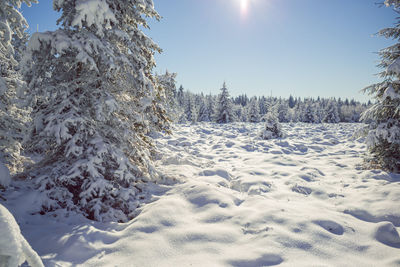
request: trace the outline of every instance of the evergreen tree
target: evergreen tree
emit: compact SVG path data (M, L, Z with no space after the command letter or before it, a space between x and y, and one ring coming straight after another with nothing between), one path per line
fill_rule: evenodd
M162 99L164 103L164 106L170 119L173 121L177 121L179 117L180 112L176 112L179 110L179 106L177 100L176 79L175 81L177 74L175 73L169 73L167 70L166 73L162 75L157 75L157 82L163 87L164 95L162 98L160 95L160 99Z
M337 102L331 99L331 100L328 101L325 112L325 116L323 120L323 122L332 123L338 123L340 120L338 109Z
M305 101L305 106L303 118L303 122L310 123L314 123L316 120L315 116L315 111L313 103L310 101Z
M181 105L181 108L184 104L184 89L182 85L181 85L178 90L177 94L176 98L177 96L177 100L180 107Z
M263 116L268 112L266 104L267 100L265 96L264 96L260 97L260 98L258 102L259 104L260 115Z
M195 122L197 121L197 117L196 115L197 111L195 106L194 97L191 93L187 93L186 95L185 93L184 108L184 112L185 120L189 122Z
M232 103L229 94L227 87L226 89L226 84L224 81L221 91L220 95L218 96L218 100L216 110L216 122L219 123L226 123L233 122L234 120L234 116Z
M325 116L324 110L321 106L320 102L317 101L314 105L315 115L315 122L317 123L321 123L323 120Z
M28 25L25 19L18 10L22 3L29 5L38 2L35 0L0 0L0 162L5 163L12 173L22 170L24 159L21 155L21 143L24 133L25 126L28 116L20 107L18 100L20 96L20 90L24 85L21 75L17 71L22 49L24 45L23 40L26 40L27 35L25 31Z
M207 109L209 110L210 114L210 121L214 121L215 115L214 110L215 112L215 96L213 96L210 94L206 96L206 101Z
M210 122L211 120L211 109L210 111L209 106L207 103L207 99L205 99L204 97L200 99L200 103L198 111L197 121L202 122Z
M291 95L290 95L288 100L288 104L290 108L294 108L296 104L294 97Z
M252 97L254 98L251 98L248 109L248 121L254 123L256 123L260 121L260 114L259 105L258 101L256 97Z
M279 122L288 122L290 121L288 115L288 111L289 107L287 101L280 99L279 100L275 105L274 108L276 111L277 117Z
M160 51L159 47L141 31L141 27L148 28L146 17L159 19L152 0L89 0L85 1L63 0L54 0L53 7L62 14L58 21L61 25L60 29L51 32L35 33L31 38L27 51L25 75L29 85L28 93L32 95L33 117L34 123L31 127L29 141L26 148L39 155L41 160L27 172L33 178L38 190L43 192L42 212L52 211L60 208L76 211L91 219L102 221L126 221L134 217L141 198L145 197L145 182L158 176L152 164L152 142L146 135L151 132L166 129L168 121L160 99L164 93L151 73L155 63L153 56L156 51Z
M380 31L379 35L397 40L397 43L380 51L381 61L380 66L385 70L379 75L383 78L383 82L371 85L363 90L374 96L375 102L363 115L363 121L371 121L367 135L367 144L369 151L373 157L372 161L382 168L396 172L400 172L400 18L393 27L387 28ZM400 0L385 0L386 6L393 6L396 12L400 14Z

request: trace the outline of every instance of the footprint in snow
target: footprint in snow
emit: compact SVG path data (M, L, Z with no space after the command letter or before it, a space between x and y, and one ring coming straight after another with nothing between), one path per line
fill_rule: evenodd
M271 254L267 253L269 254L265 254L258 258L254 259L233 260L232 260L228 262L231 266L238 267L244 267L265 266L272 266L282 264L283 260L281 256L277 254Z
M324 229L336 235L342 235L344 232L344 228L339 224L333 221L327 220L317 220L312 222L318 225Z
M390 222L382 222L377 224L377 226L374 233L374 236L376 240L386 245L395 248L399 248L400 250L400 237L394 225Z
M317 168L309 167L304 167L299 170L301 171L307 171L307 175L308 174L312 175L311 174L315 176L325 176L325 175L322 171Z
M235 143L230 141L229 140L226 144L225 142L225 146L229 148L230 148L235 145Z
M199 173L201 174L198 175L203 176L219 176L229 181L230 180L232 179L231 175L226 170L220 169L216 169L218 170L205 170Z
M248 145L244 145L240 147L242 148L248 152L253 152L257 150L257 149L254 145L250 144L246 144Z
M312 193L312 189L307 187L301 186L300 186L296 184L296 185L292 187L292 191L297 193L306 195L307 196L311 194Z

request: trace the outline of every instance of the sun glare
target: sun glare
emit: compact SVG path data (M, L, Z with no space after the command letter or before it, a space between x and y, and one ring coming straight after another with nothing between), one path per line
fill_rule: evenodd
M242 16L244 16L248 13L249 5L249 1L251 0L239 0L240 2L240 9Z

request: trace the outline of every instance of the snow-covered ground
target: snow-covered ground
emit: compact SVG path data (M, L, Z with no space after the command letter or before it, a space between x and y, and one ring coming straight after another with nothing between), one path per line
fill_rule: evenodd
M275 265L290 266L400 266L400 176L377 170L364 170L360 167L365 147L363 140L356 140L351 137L361 125L355 124L310 125L306 124L284 124L285 139L261 140L258 135L264 125L237 123L228 125L202 124L177 126L172 136L161 137L155 140L161 153L157 165L164 173L177 181L174 185L154 185L150 188L154 201L145 205L137 218L126 224L92 222L77 216L66 218L53 218L37 215L26 215L30 203L34 203L35 194L16 190L5 195L8 201L0 201L12 212L19 223L22 233L42 258L46 266L267 266Z

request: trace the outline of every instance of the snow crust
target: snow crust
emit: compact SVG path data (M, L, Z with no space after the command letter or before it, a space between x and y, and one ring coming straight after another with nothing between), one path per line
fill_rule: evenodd
M201 124L177 126L172 136L158 137L156 141L158 149L162 152L157 162L158 168L169 177L178 180L174 185L152 185L149 190L153 195L153 202L146 204L136 218L125 224L92 222L75 214L64 220L36 215L29 215L25 212L38 196L33 193L9 190L7 205L21 223L21 229L34 248L43 257L45 266L276 266L400 266L400 208L400 176L377 170L364 170L359 167L365 147L364 139L353 139L353 135L363 124L281 124L286 137L282 139L263 140L258 136L265 124L234 123L222 125L207 123Z

